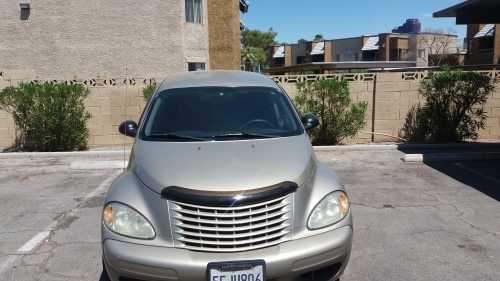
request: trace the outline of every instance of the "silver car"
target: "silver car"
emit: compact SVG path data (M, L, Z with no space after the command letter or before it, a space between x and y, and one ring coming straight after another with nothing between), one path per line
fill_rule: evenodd
M253 281L276 280L338 280L349 261L353 231L351 213L348 198L338 177L327 167L317 161L306 131L318 125L318 119L311 114L300 117L285 92L271 79L263 75L236 71L216 71L179 74L166 79L159 85L137 124L133 121L125 121L119 128L121 133L135 138L128 168L113 184L105 200L102 218L102 243L104 268L112 281L163 280Z

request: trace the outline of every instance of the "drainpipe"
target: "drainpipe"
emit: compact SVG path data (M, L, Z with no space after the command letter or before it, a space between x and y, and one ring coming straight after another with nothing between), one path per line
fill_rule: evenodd
M371 142L374 142L375 140L375 113L376 105L375 107L376 101L376 96L377 80L378 74L376 71L374 78L373 84L372 103L372 113L371 132Z

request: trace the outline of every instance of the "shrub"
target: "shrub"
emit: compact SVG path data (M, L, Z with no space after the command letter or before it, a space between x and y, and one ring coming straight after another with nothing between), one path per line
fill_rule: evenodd
M311 112L317 115L320 122L320 126L311 132L314 145L329 145L341 143L345 138L354 136L364 126L367 103L352 103L349 92L348 82L343 80L339 81L335 80L318 80L320 81L307 82L298 84L298 94L294 100L297 107L302 113Z
M487 115L483 107L494 88L493 82L488 76L475 72L469 72L445 70L440 72L431 73L428 78L422 82L420 91L425 100L425 104L414 108L409 112L406 119L406 123L402 131L402 135L410 141L417 142L442 143L451 142L458 142L469 138L474 139L478 138L478 130L484 128Z
M0 91L0 109L12 113L18 135L14 149L28 151L66 151L81 150L87 148L88 129L85 122L90 118L90 114L85 110L84 100L90 92L83 85L67 85L63 83L45 83L41 84L23 83L16 87L8 87Z
M151 98L154 93L154 91L156 87L156 83L151 83L153 84L150 84L143 89L143 96L146 102L148 102Z

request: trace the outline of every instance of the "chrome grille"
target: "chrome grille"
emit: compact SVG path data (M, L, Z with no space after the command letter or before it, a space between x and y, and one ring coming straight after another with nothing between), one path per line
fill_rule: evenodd
M278 244L289 239L291 228L290 222L291 210L290 198L292 194L280 198L261 203L235 207L220 207L202 206L173 201L169 201L169 207L176 247L199 251L222 252L231 252L252 250Z

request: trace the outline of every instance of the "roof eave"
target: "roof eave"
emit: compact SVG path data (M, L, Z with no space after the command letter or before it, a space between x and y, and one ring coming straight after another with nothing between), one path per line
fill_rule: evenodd
M240 0L239 3L240 11L243 13L247 13L249 8L249 2L246 0Z
M469 0L459 4L440 11L434 13L433 16L437 18L450 17L456 17L456 24L479 24L496 23L500 23L500 14L491 12L500 10L500 1L496 0Z
M433 12L433 17L456 17L459 9L466 7L479 1L480 0L468 0L453 6L434 13Z

